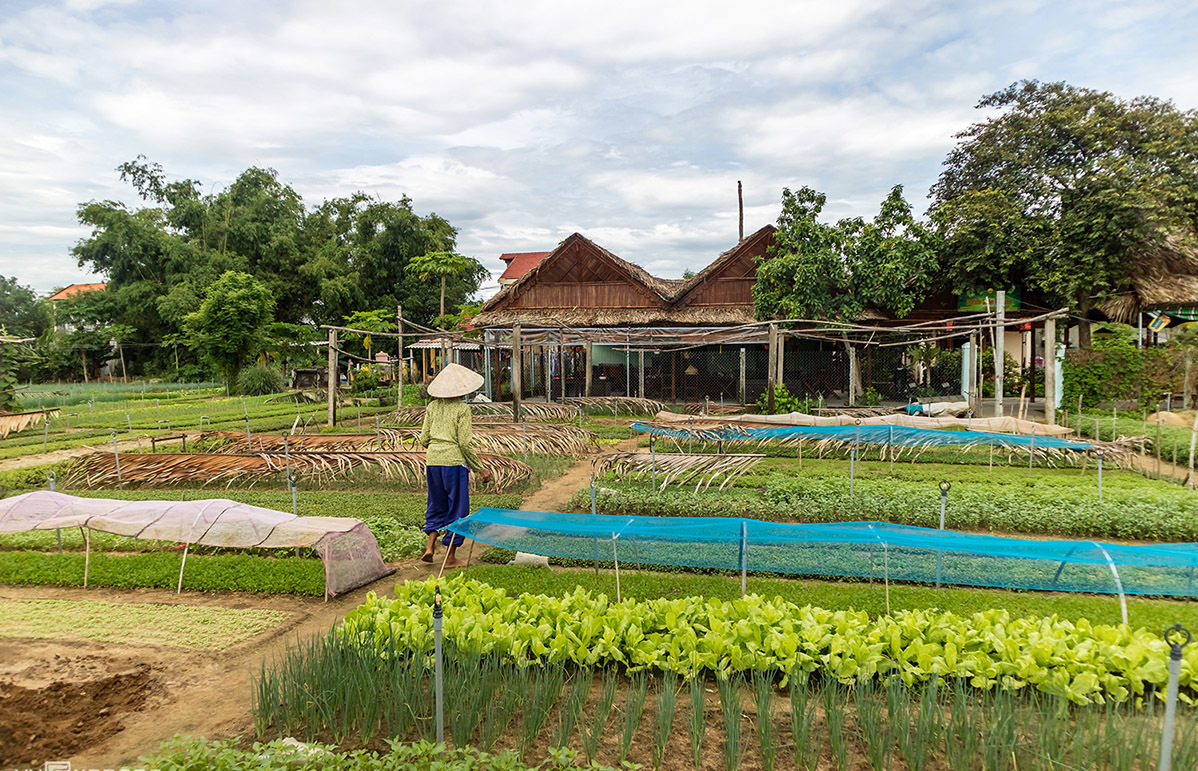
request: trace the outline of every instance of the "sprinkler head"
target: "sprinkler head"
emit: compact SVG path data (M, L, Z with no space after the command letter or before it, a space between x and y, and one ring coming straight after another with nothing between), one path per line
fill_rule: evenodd
M951 483L946 479L942 479L939 483L939 488L942 494L946 495L949 491L951 487Z

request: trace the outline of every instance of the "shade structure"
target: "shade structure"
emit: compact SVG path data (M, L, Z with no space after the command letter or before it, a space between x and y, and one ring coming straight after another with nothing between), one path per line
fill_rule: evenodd
M51 491L37 491L0 500L0 533L79 528L129 537L229 548L313 548L323 561L328 596L339 594L389 574L373 534L362 521L351 518L329 517L303 517L224 499L127 501L78 497Z
M1075 540L1041 540L981 535L876 522L790 524L743 518L598 515L516 511L486 507L450 525L449 529L474 540L509 549L564 558L792 574L1095 593L1198 596L1198 543L1133 545Z

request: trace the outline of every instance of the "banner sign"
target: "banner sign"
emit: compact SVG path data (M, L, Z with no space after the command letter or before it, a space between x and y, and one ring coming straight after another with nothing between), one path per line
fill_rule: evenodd
M977 313L992 312L997 310L997 294L995 289L976 292L964 293L959 296L958 312ZM1007 313L1015 312L1020 310L1021 289L1013 289L1006 292L1005 309Z

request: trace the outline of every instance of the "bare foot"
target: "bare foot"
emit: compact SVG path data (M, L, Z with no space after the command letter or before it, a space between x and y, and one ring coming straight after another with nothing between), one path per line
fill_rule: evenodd
M447 560L444 564L444 569L446 570L453 569L465 566L465 563L455 559Z
M420 558L422 562L429 563L433 561L433 551L425 551Z

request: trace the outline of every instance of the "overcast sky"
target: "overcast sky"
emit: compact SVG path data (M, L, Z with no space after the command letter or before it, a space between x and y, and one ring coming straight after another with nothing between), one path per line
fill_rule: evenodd
M890 187L901 183L919 213L955 133L986 114L973 108L980 97L1021 79L1061 80L1130 97L1151 93L1187 109L1198 107L1198 2L851 0L812 2L591 2L355 0L150 2L94 0L0 1L0 271L42 291L90 278L69 254L86 231L75 222L76 205L97 198L139 203L113 169L143 153L174 177L200 179L209 191L221 190L249 165L272 167L312 205L359 190L392 201L407 193L419 213L437 212L460 230L458 249L497 271L501 252L549 250L575 230L661 277L699 269L737 240L736 182L745 184L746 233L776 220L782 188L809 185L828 194L828 216L872 215Z

